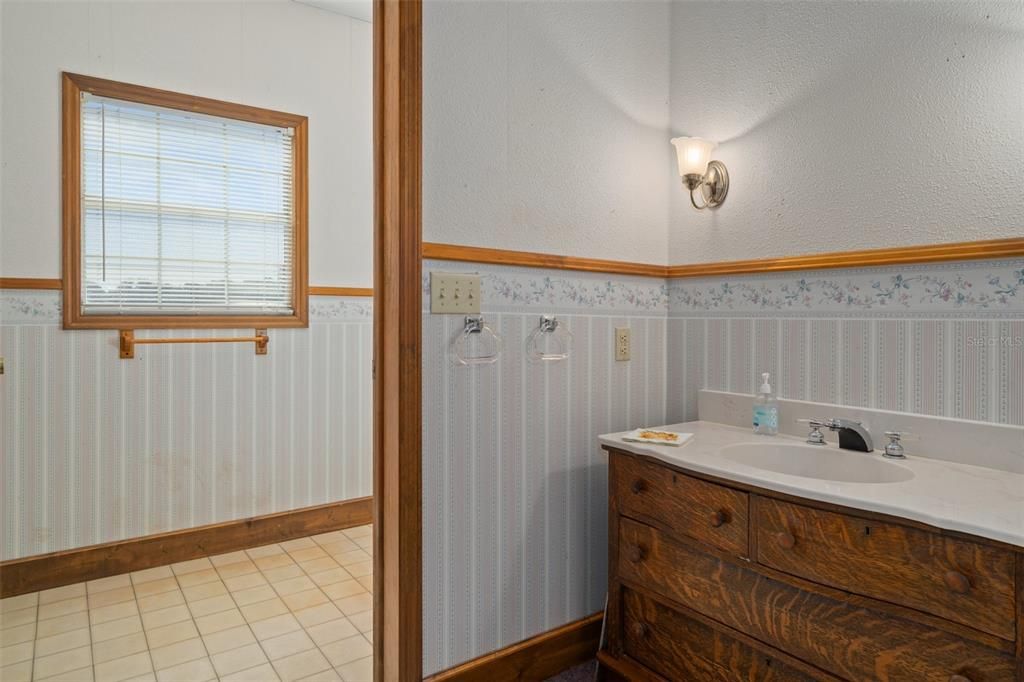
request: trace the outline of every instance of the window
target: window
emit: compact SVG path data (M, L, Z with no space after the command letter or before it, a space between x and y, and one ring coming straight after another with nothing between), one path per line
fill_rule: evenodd
M64 321L67 328L210 327L304 326L307 322L306 123L305 117L65 73L63 98L64 248Z

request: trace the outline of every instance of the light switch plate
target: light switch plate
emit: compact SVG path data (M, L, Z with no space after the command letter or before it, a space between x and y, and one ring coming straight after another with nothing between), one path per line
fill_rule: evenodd
M437 314L478 314L480 310L480 275L469 273L451 273L431 272L431 312Z
M617 327L615 330L615 357L616 361L626 361L630 360L630 328L626 327Z

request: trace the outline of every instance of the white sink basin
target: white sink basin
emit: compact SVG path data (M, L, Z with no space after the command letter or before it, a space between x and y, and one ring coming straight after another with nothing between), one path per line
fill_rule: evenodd
M854 483L890 483L906 481L914 477L913 471L899 465L865 453L794 443L782 443L759 442L735 444L723 447L719 453L725 459L756 468L783 474L823 480Z

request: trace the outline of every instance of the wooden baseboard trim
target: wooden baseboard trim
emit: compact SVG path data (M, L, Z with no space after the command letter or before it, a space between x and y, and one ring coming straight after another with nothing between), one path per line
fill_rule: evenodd
M483 263L487 264L595 272L613 274L649 276L663 278L683 278L805 270L846 268L1020 257L1024 256L1024 238L1006 239L813 254L779 258L663 266L650 264L579 258L549 254L434 243L423 243L423 257L428 259Z
M490 682L537 681L546 679L596 656L598 647L603 614L599 612L502 649L477 658L427 678L427 682L468 682L472 680L484 680Z
M146 536L63 551L0 562L0 598L41 590L211 555L215 555L311 535L372 523L373 519L372 496Z

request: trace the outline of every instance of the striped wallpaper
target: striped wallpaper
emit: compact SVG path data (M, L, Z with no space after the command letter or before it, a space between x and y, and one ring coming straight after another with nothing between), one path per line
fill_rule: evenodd
M602 609L606 582L607 467L595 439L599 433L697 418L697 391L703 387L753 393L758 371L772 371L778 392L785 397L1024 425L1024 259L985 262L675 280L639 278L438 261L424 263L423 347L424 671L429 675ZM483 318L504 338L504 351L495 366L454 366L448 348L462 328L462 317L429 314L430 271L482 273ZM526 361L522 344L543 313L553 313L574 332L570 360L540 367ZM632 361L616 363L611 352L615 326L632 328Z
M701 388L747 393L755 393L761 371L771 371L773 387L780 397L819 402L1024 426L1024 320L809 319L803 318L735 318L672 318L668 319L668 356L684 360L670 364L670 384L679 388L669 395L669 413L680 420L697 419L697 393Z
M670 359L670 383L681 388L669 394L669 414L680 419L696 419L699 388L754 393L762 371L772 372L776 393L786 398L1024 426L1024 259L995 261L823 271L670 281L668 287L668 351Z
M503 339L504 349L496 365L454 366L449 353L450 342L462 331L462 316L431 315L424 307L423 330L424 447L423 452L424 546L424 670L427 675L602 609L606 585L607 469L595 435L665 420L665 314L657 301L663 283L646 280L609 283L607 278L580 276L560 280L548 272L486 267L483 317ZM569 360L539 365L526 360L523 344L543 313L554 313L575 335ZM629 326L632 331L632 361L615 362L610 341L615 326ZM423 272L480 270L464 264L427 262ZM591 293L603 302L591 308ZM654 301L651 310L636 301Z
M372 489L371 416L372 300L313 296L309 329L271 329L268 356L255 356L252 343L138 346L135 360L119 360L115 331L63 331L60 326L60 292L0 291L0 350L6 371L0 379L0 426L2 430L2 559L14 558L369 495ZM137 336L251 335L251 330L139 331Z

